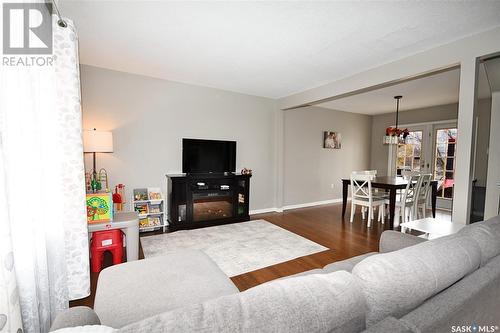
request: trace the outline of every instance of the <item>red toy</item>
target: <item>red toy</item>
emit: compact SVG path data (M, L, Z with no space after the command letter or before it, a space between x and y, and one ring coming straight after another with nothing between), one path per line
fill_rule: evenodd
M123 210L124 198L124 191L125 185L121 184L117 184L119 185L115 186L115 192L112 197L114 205L115 210L117 211L121 211Z
M92 234L91 244L90 248L92 260L91 264L91 268L92 272L100 272L102 268L104 252L106 251L110 251L113 257L113 265L119 264L122 262L123 248L122 234L121 230L115 229L113 230L97 231Z

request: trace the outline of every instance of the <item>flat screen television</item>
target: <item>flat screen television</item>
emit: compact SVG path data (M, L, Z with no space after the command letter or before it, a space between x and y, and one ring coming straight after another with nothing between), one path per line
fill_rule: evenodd
M182 142L183 153L182 168L183 173L191 174L226 173L235 172L236 166L236 141L230 141L209 140L195 139L188 139L184 138Z

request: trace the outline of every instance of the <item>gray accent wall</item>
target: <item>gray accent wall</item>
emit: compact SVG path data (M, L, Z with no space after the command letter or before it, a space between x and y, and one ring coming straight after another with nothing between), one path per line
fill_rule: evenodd
M181 142L182 138L196 138L237 140L237 171L244 167L253 168L254 174L251 183L251 209L262 209L274 207L275 193L275 110L276 104L274 100L215 89L190 85L88 66L81 65L81 76L84 129L112 130L114 139L114 153L97 155L97 168L106 168L109 176L110 186L120 183L125 183L127 192L127 203L132 189L138 187L165 187L165 173L181 172L182 157ZM86 168L91 169L91 154L86 154Z
M341 177L348 177L353 170L363 170L369 168L370 160L371 116L357 114L316 107L306 107L284 111L284 203L285 207L323 201L340 199L342 194ZM342 149L323 149L323 131L336 131L342 134Z

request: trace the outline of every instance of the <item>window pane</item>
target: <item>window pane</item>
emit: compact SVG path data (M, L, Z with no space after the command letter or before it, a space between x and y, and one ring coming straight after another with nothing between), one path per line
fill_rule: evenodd
M437 133L437 143L446 143L447 141L448 135L446 130L438 130Z
M446 145L444 144L438 144L436 147L437 153L439 157L441 157L445 155L446 151Z
M452 158L448 157L446 163L446 170L452 170L453 172L454 168L454 158Z
M436 130L436 145L434 167L434 179L438 181L438 196L444 198L452 198L453 196L454 175L455 165L455 157L456 143L458 132L456 128L451 128L449 129L440 129Z
M453 143L454 144L449 143L448 146L448 156L454 156L455 154L455 144Z
M421 145L423 132L421 131L411 131L407 137L404 143L398 145L397 158L397 166L399 169L408 168L414 171L416 170L420 170L420 163L419 159L422 153L421 150L422 149ZM418 160L414 161L416 157Z
M458 132L457 129L449 129L449 136L451 140L449 141L456 141Z

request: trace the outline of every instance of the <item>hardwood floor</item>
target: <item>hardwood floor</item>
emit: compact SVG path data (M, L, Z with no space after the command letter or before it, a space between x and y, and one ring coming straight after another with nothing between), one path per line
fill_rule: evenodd
M259 219L264 219L281 227L329 248L329 250L296 259L230 278L234 284L242 291L260 284L274 279L317 268L321 268L330 263L342 260L362 254L378 250L378 242L383 229L382 225L375 223L373 227L367 229L366 222L361 220L361 216L356 216L355 221L351 224L347 216L343 221L341 218L341 204L322 206L285 211L284 213L272 213L252 216L252 220Z
M341 219L341 203L321 206L291 210L281 213L274 213L255 215L251 216L251 220L263 219L315 242L329 248L329 250L310 255L240 275L231 278L234 284L242 291L271 280L316 268L321 268L330 263L342 260L369 252L378 251L378 241L385 227L375 221L370 229L366 227L366 221L361 220L361 214L356 214L354 222L350 223L347 213L345 219ZM86 298L70 302L70 306L83 305L93 307L98 275L98 273L91 273L91 295ZM111 265L111 256L105 256L105 266ZM438 217L446 218L449 214L440 212ZM139 259L144 259L142 247L140 247Z

